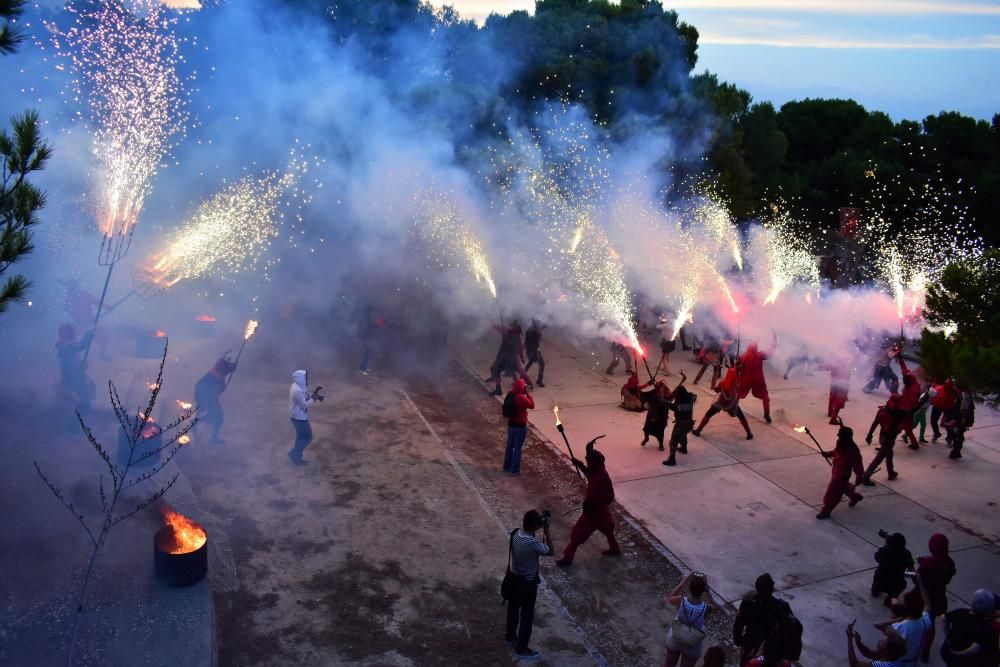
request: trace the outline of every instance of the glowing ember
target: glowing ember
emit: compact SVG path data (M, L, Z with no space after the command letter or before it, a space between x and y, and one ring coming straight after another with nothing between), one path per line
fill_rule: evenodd
M166 337L167 333L161 330L155 330L154 334L156 338L162 338Z
M176 400L177 406L183 410L189 410L191 409L193 404L189 402L185 402L180 400Z
M216 322L216 318L212 316L208 315L200 315L195 318L198 322L208 323L212 323Z
M159 384L157 383L147 383L147 388L151 391L155 390L159 388Z
M186 435L181 435L177 440L180 445L186 445L190 443L191 439L189 435L185 434Z
M253 335L258 325L258 322L254 320L249 320L245 328L244 335L244 340L249 340Z
M805 433L809 431L808 430L806 426L802 425L798 425L794 427L794 430L801 433Z
M163 551L173 554L182 554L194 552L203 546L207 540L206 532L200 524L164 505L162 511L166 524L172 528L172 544L164 545Z

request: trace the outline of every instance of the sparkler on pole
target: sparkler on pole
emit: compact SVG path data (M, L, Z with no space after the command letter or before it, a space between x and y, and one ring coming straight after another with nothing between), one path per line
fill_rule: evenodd
M110 2L91 3L69 2L65 9L76 17L74 24L65 30L53 23L46 24L61 55L70 59L75 77L75 94L87 100L94 129L92 151L100 168L97 186L98 220L102 238L97 263L108 268L95 316L94 327L99 322L115 265L127 254L152 179L175 134L183 132L186 116L180 78L175 67L181 58L173 27L176 19L167 15L165 5L154 0L136 0L132 3ZM89 344L82 359L86 362L91 348Z
M833 464L831 460L825 456L827 454L818 441L812 434L808 427L804 425L799 425L794 427L794 430L798 432L807 434L812 440L816 445L823 457L828 463L832 467Z
M248 340L253 336L258 326L258 322L254 320L249 320L245 328L243 340L233 363L237 365ZM235 373L235 369L226 380L226 389L229 386Z
M569 454L572 460L575 459L567 436L565 432L565 429L560 419L558 406L553 406L553 411L556 421L556 426L565 443ZM575 464L574 467L581 479L585 478L583 474Z

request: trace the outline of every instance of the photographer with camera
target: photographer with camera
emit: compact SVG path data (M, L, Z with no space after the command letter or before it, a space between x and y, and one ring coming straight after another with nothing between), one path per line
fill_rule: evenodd
M547 510L541 513L533 509L525 513L521 529L512 531L510 540L508 573L505 577L501 592L507 603L507 617L505 641L514 647L519 660L535 660L542 654L529 647L539 578L539 556L552 556L554 549L549 531L550 514ZM543 534L542 541L538 540L535 535L541 527Z
M311 443L313 436L311 426L308 419L308 407L317 401L322 402L325 398L321 393L322 387L316 387L311 394L306 394L307 380L307 370L297 370L292 374L293 380L289 392L289 406L290 420L295 431L295 441L293 447L288 453L290 460L297 465L302 465L306 463L302 455L307 446Z

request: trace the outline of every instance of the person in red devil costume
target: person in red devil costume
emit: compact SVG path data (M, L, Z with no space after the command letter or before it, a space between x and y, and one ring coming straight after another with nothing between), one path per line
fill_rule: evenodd
M728 370L726 376L716 385L715 390L719 394L717 399L710 407L707 413L703 417L697 428L692 431L693 435L700 437L702 431L712 417L716 414L723 411L737 418L746 431L746 440L752 440L753 436L746 418L739 406L739 397L738 393L741 363L738 361L736 365Z
M836 426L839 422L839 413L845 406L847 401L851 375L851 362L844 360L821 363L820 369L829 371L831 375L828 403L828 415L830 424Z
M897 350L896 357L902 373L903 385L898 404L899 416L899 427L904 435L904 439L909 441L909 449L918 450L919 446L913 431L914 425L914 413L921 401L922 391L917 377L907 366L901 351Z
M822 452L824 457L833 459L830 481L823 499L823 506L816 519L827 519L845 494L850 498L849 506L853 507L864 498L856 492L856 486L861 484L864 474L862 457L859 448L853 440L853 430L842 425L839 430L836 446L833 452ZM856 478L855 484L851 484L850 479L852 471Z
M763 362L772 355L777 344L777 338L775 334L770 350L764 351L759 350L757 343L751 343L746 351L740 358L743 367L739 377L739 398L744 399L750 394L763 401L764 418L767 423L771 423L769 394L767 389L763 366Z
M577 548L585 542L596 531L603 533L608 541L609 548L601 553L606 556L620 556L621 552L614 535L615 525L610 506L614 499L614 492L612 483L605 466L605 456L594 448L595 439L586 445L586 464L573 457L572 462L587 477L587 487L583 503L583 512L571 531L570 540L561 558L555 563L563 568L571 565Z

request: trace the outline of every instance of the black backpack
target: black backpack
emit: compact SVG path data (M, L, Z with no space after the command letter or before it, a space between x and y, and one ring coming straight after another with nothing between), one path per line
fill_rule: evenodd
M513 419L515 408L515 401L513 392L511 391L507 393L507 394L503 402L502 409L502 415L508 419Z

